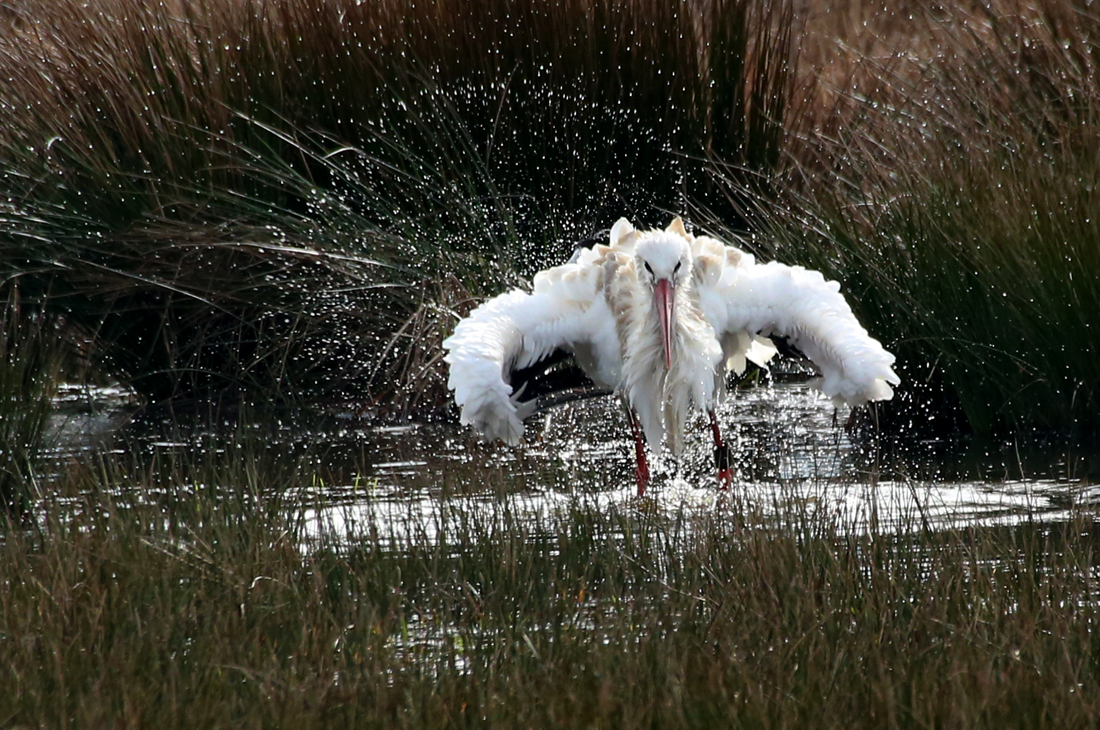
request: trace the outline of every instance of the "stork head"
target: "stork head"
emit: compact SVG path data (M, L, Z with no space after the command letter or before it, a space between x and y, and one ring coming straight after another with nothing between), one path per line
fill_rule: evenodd
M690 242L680 218L676 218L666 231L651 231L640 235L635 246L636 269L642 285L652 289L655 307L659 318L666 369L671 367L672 345L672 327L675 320L675 290L691 276L693 260Z

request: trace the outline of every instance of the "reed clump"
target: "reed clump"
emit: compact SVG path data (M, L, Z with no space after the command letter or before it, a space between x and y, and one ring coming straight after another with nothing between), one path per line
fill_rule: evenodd
M1090 351L1100 324L1098 159L1097 17L1081 4L1039 1L882 10L865 22L871 32L839 31L845 49L833 51L832 85L814 88L783 180L774 187L784 192L755 210L756 244L771 254L824 269L844 283L850 299L874 332L897 352L905 387L891 413L897 421L989 432L1012 428L1095 433L1099 427L1100 368Z
M888 531L869 529L859 516L776 504L766 514L734 499L701 513L692 508L644 509L582 493L545 503L514 495L506 478L487 481L484 473L451 474L466 495L439 494L386 512L364 483L355 502L341 509L319 485L332 483L314 456L299 460L250 428L237 438L220 436L207 448L161 449L142 457L116 455L71 468L54 483L36 527L4 526L0 566L0 667L7 679L0 714L16 726L154 725L162 727L303 725L396 727L485 726L695 727L736 726L855 728L951 726L1088 727L1098 720L1097 605L1094 575L1095 525L1086 511L1062 523L927 529L913 516Z
M688 198L713 196L707 160L715 156L758 170L778 159L789 74L790 8L786 3L717 2L694 5L642 2L386 2L141 2L55 0L6 6L0 33L3 183L0 258L7 276L94 340L96 362L154 400L243 388L266 395L358 393L365 401L400 401L403 386L370 376L394 370L393 336L414 329L425 291L434 299L445 275L454 274L474 293L510 281L569 255L570 245L623 214L650 219Z
M43 450L48 446L50 417L60 375L66 356L59 320L33 306L25 306L16 287L10 287L0 313L0 514L9 519L20 519L27 514L33 501L38 497L39 461Z

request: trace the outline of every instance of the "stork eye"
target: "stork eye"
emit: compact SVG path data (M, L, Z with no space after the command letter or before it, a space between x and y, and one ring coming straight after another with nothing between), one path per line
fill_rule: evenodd
M673 271L674 274L678 272L681 267L682 263L682 261L678 261Z
M648 261L644 262L644 264L647 271L652 275L653 271Z

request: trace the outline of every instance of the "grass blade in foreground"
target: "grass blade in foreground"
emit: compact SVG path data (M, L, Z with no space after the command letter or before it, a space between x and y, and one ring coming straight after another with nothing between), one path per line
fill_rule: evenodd
M362 522L354 534L307 531L313 503L294 497L320 478L315 470L245 439L217 452L73 469L58 488L76 498L51 499L39 531L7 526L0 558L0 668L9 683L0 697L0 715L16 725L138 724L165 727L304 725L402 727L545 727L581 724L606 728L743 726L849 728L953 726L1085 727L1100 719L1093 524L1088 514L1064 524L963 528L930 533L915 524L892 535L849 531L843 515L782 508L770 519L736 502L713 512L638 512L629 504L606 506L579 495L557 510L517 497L476 495L443 499L433 518L411 506L405 521Z

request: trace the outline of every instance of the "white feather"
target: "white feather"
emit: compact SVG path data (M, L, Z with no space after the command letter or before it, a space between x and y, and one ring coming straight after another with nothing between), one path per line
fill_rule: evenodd
M892 387L901 381L892 368L895 358L859 324L835 281L828 281L818 272L772 262L760 265L727 266L717 284L702 295L703 309L718 333L739 332L787 338L821 370L822 376L815 384L838 404L858 405L893 397Z
M592 267L577 263L542 272L536 278L533 294L515 289L484 303L458 324L453 334L442 343L450 369L448 385L461 409L461 423L472 425L489 439L518 445L523 433L523 418L530 413L522 413L506 377L511 371L533 365L560 347L591 352L594 363L588 373L597 382L611 387L619 379L613 320L603 301L595 298L595 272ZM528 412L535 408L532 403L527 405Z

